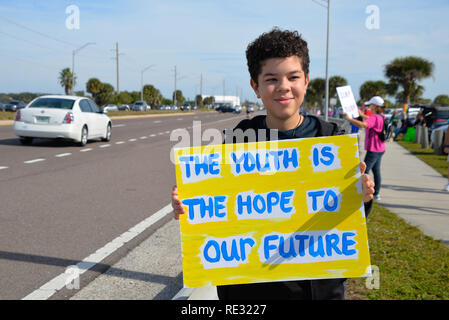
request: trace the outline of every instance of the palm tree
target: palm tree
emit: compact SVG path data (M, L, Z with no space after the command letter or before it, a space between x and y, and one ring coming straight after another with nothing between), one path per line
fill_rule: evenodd
M359 90L360 99L364 101L368 101L371 97L376 96L380 96L385 97L387 94L387 84L383 81L365 81L361 86Z
M103 84L99 79L95 78L90 78L86 84L86 91L90 93L94 99L103 89Z
M336 97L337 93L336 89L337 87L346 86L347 84L347 80L343 77L337 75L329 78L329 97L332 98Z
M73 93L73 86L75 85L76 81L76 76L73 75L70 69L71 68L65 68L63 69L62 69L59 75L59 81L61 86L64 87L65 93L67 95L72 95Z
M321 78L315 78L311 80L310 81L307 89L307 93L306 98L307 102L312 104L313 107L317 107L317 104L320 108L322 112L322 110L325 92L325 79Z
M412 95L420 91L420 86L417 85L417 81L433 76L434 63L419 57L410 56L402 58L397 58L385 66L385 71L384 69L385 76L390 80L389 86L392 88L396 88L400 87L404 90L400 94L404 99L404 103L410 104Z

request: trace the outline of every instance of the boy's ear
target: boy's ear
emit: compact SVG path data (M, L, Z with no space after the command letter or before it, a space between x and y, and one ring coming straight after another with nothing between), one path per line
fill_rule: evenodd
M307 75L305 81L306 81L305 85L306 87L306 91L308 89L309 79L309 75Z
M258 85L252 80L254 79L250 79L250 84L256 94L257 98L261 98L260 97L258 89Z

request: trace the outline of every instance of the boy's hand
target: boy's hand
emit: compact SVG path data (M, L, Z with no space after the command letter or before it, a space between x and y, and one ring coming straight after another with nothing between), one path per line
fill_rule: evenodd
M172 193L172 205L174 212L174 218L175 220L179 220L179 215L181 214L185 214L185 210L180 199L178 197L177 187L176 184L173 188Z
M365 203L370 201L373 199L374 189L375 183L371 179L369 175L365 174L366 166L365 162L361 161L359 165L361 171L362 177L362 184L363 200Z
M345 120L349 121L351 119L349 115L345 113L344 112L343 116Z

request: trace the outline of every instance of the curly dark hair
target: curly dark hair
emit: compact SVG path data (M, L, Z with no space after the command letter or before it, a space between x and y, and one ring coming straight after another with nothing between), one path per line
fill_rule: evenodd
M301 60L302 68L306 76L309 74L309 63L310 63L307 43L297 31L280 30L278 27L274 27L271 31L262 34L255 40L249 44L246 51L247 63L251 79L258 85L258 76L261 72L263 62L268 59L273 58L283 58L293 56L298 56Z

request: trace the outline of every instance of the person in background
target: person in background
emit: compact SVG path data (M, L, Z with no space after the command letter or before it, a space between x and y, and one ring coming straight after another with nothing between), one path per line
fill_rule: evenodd
M402 116L401 123L401 127L396 129L394 139L395 142L401 133L405 135L407 131L408 128L412 126L412 125L407 115L403 113Z
M399 124L400 118L398 114L398 112L396 109L395 112L394 110L391 118L390 121L392 125L392 127L395 133L397 129Z
M426 123L424 115L423 115L421 111L417 116L416 119L415 123L415 127L418 126L426 127Z
M444 152L448 154L447 162L449 163L449 126L446 130L444 142ZM449 192L449 165L448 167L448 183L445 185L444 190Z
M385 142L380 139L378 134L383 130L383 126L384 118L382 114L384 110L384 100L378 96L374 96L367 102L365 102L365 106L369 106L371 113L370 117L362 121L356 119L352 119L348 114L344 114L344 118L351 123L360 128L366 128L365 144L366 154L364 161L367 165L366 172L373 171L375 185L374 196L374 200L380 201L381 177L381 159L385 151Z

